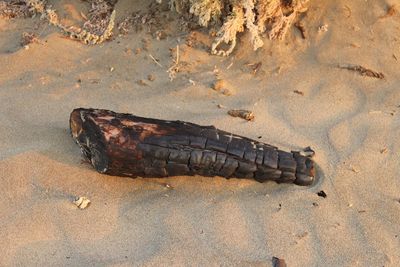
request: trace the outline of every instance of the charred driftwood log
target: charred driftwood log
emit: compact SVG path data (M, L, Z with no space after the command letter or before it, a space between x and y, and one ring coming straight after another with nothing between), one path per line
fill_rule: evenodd
M120 176L162 177L182 175L192 175L217 176L243 178L253 178L261 182L271 180L281 183L294 183L300 185L311 185L314 179L314 165L311 159L302 155L298 152L288 152L282 151L273 146L217 129L213 126L202 126L191 123L179 121L169 121L139 117L128 114L121 114L106 110L78 108L71 113L70 120L71 134L80 147L85 157L90 160L95 169L101 173Z

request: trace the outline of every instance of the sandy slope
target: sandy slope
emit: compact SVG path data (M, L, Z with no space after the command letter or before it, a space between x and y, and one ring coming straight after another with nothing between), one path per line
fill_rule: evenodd
M241 36L240 46L230 58L210 57L206 49L212 40L202 31L194 32L194 47L185 46L186 35L179 32L173 20L164 25L169 38L158 41L144 31L133 33L96 47L88 47L64 38L51 27L36 19L0 20L0 217L0 266L82 266L239 265L271 266L272 255L284 258L289 266L400 266L400 168L399 163L400 137L400 15L379 19L395 1L334 0L328 1L311 1L310 10L303 20L309 36L304 41L295 28L284 43L267 42L264 48L254 53L249 48L247 36ZM311 188L222 178L182 177L163 179L130 179L100 175L81 161L78 147L72 142L68 132L68 117L72 109L80 106L105 108L156 118L186 120L205 125L212 124L220 128L267 142L289 150L311 145L317 152L320 180ZM79 11L87 12L87 7L80 1L53 1L65 21L80 23ZM363 77L356 73L335 68L338 63L359 64L384 73L386 80ZM217 103L232 108L248 108L255 112L256 120L250 123L228 116L225 109L217 109ZM172 63L170 48L176 47L179 40L182 66L174 81L170 82L166 70ZM212 90L210 86L215 80L215 68L236 93L227 97ZM23 30L39 33L43 44L31 44L28 49L20 48L19 41ZM136 1L134 5L121 0L117 6L120 16L125 12L144 9L146 1ZM74 196L88 196L93 203L86 210L78 210L71 202ZM262 62L262 66L254 76L248 64ZM324 200L315 193L323 189L328 195ZM318 32L318 26L328 25L328 32ZM163 67L156 65L149 55L158 59ZM147 81L148 74L154 74L155 81ZM293 90L303 91L304 95L294 94ZM147 86L137 84L143 79Z

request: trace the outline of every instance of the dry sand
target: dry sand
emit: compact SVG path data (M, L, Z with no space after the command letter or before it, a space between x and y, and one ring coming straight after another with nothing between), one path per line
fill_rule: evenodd
M89 47L62 37L58 31L37 18L31 19L0 20L0 249L0 266L129 266L134 265L157 266L165 265L186 266L271 266L272 256L284 258L289 266L400 266L400 167L399 162L400 140L400 14L381 19L389 5L398 1L345 0L311 1L307 16L302 20L307 30L307 39L302 39L298 30L293 28L284 42L267 42L264 47L255 52L250 49L247 34L241 35L239 46L230 58L210 56L207 48L213 40L202 30L193 31L193 47L186 46L186 35L178 30L176 16L163 20L168 38L159 41L144 31L130 33L98 46ZM249 180L195 177L177 177L165 179L130 179L97 174L89 164L82 163L79 149L70 138L68 127L69 114L75 107L97 107L149 117L185 120L205 125L210 125L263 141L288 150L311 146L317 153L319 181L312 187L268 183L262 184ZM51 1L66 22L83 23L80 12L87 12L88 7L80 1ZM386 74L384 80L361 76L354 72L335 68L336 64L358 64ZM117 6L118 19L128 12L141 9L144 13L149 2L120 0ZM228 107L254 110L256 118L252 123L226 115ZM217 71L235 93L229 97L211 89ZM179 42L181 69L171 83L166 71L171 65L177 43ZM23 31L36 32L44 44L31 44L28 49L22 48L19 43ZM93 203L82 211L71 203L76 196L87 196ZM253 64L263 62L255 75L247 64ZM326 198L319 197L316 193L322 190L327 194ZM154 63L150 55L159 60L162 67ZM154 75L155 81L147 81L148 74ZM327 25L327 31L318 30L321 25ZM300 90L305 95L295 94L294 90ZM227 107L219 110L217 103Z

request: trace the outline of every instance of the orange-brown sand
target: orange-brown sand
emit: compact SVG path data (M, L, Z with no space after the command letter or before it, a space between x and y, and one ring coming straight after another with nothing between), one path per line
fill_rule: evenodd
M0 266L271 266L273 256L285 259L288 266L400 266L400 260L400 34L400 14L382 18L395 0L339 0L321 1L311 0L308 13L302 20L307 33L305 40L294 26L284 42L265 40L265 47L253 52L247 34L243 34L232 56L225 58L208 55L212 38L202 29L192 31L192 47L186 44L187 35L179 31L177 16L171 13L163 26L168 38L159 41L145 29L122 36L115 35L114 40L97 46L87 46L63 37L56 29L37 18L0 20ZM77 107L103 108L154 118L184 120L219 128L266 142L289 151L311 146L315 151L319 180L311 187L256 182L251 180L195 177L176 177L165 179L123 178L97 174L90 165L81 162L80 151L69 136L68 121L70 112ZM84 20L79 14L88 10L88 6L80 1L50 1L67 24L81 24ZM120 0L117 6L117 20L133 10L147 11L148 1ZM385 74L385 80L360 75L356 72L337 68L337 64L357 64ZM251 109L255 115L254 123L227 115L227 109ZM20 47L21 32L35 32L42 42ZM228 96L211 88L217 77L226 81L233 94ZM167 71L176 55L177 44L180 52L180 66L172 82ZM86 196L92 201L88 208L80 210L72 202L77 196ZM328 195L325 199L316 195L321 189ZM147 80L153 74L154 81Z

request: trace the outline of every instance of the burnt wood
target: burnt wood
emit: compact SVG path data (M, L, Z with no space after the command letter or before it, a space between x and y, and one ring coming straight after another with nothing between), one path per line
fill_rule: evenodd
M190 175L217 176L243 178L252 178L260 182L271 180L281 183L294 183L298 185L311 185L314 180L314 165L313 161L297 152L287 152L280 150L273 146L217 129L213 126L204 126L182 121L170 121L139 117L134 115L117 113L107 110L77 108L70 115L70 126L72 137L80 147L84 156L89 160L98 172L111 175L137 177L160 177Z

